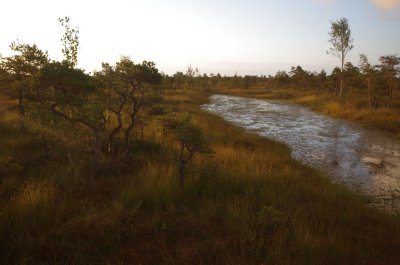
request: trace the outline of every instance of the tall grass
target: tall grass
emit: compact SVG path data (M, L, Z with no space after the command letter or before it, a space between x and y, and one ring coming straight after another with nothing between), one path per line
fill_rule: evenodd
M196 123L204 129L204 133L215 152L214 158L195 156L188 167L186 185L180 189L177 177L177 164L178 154L173 143L161 137L154 126L148 124L142 139L136 142L135 168L99 174L89 174L84 160L71 170L69 162L55 155L45 162L43 156L31 151L37 143L33 132L27 133L0 121L0 133L3 137L1 157L8 155L8 159L21 166L18 170L9 167L1 177L0 202L0 246L0 263L5 264L397 264L400 257L400 218L365 207L365 198L350 191L291 159L290 151L286 146L244 131L226 123L222 119L200 110L199 104L207 101L208 94L188 91L172 93L166 96L166 105L173 109L189 112ZM36 157L35 164L24 161L31 156ZM25 152L25 156L14 156Z

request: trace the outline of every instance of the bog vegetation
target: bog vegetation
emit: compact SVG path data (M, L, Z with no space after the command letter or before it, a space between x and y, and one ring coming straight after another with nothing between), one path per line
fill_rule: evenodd
M1 58L0 67L1 104L0 115L0 258L1 264L396 264L400 258L400 217L367 207L368 198L353 193L321 176L316 172L291 159L289 149L283 145L245 132L198 108L213 91L270 97L295 97L309 103L326 109L326 104L336 104L337 108L352 106L352 111L368 111L398 114L399 102L395 92L399 81L397 75L399 59L396 55L381 56L379 66L371 66L366 56L362 54L359 68L347 62L342 71L337 68L328 76L326 72L312 73L297 65L288 73L282 71L273 76L240 76L202 75L190 66L186 73L179 72L172 76L160 73L154 62L135 63L127 56L114 63L103 63L100 70L90 74L77 67L79 39L79 31L67 17L59 20L65 31L62 41L64 61L56 61L34 44L12 43L13 55ZM398 121L392 123L389 129L398 132ZM305 98L310 91L317 96Z

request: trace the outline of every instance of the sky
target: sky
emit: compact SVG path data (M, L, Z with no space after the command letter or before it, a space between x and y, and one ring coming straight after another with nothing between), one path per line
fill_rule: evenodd
M224 75L268 75L280 70L290 70L291 66L301 65L305 70L318 71L324 69L329 72L340 63L339 59L327 54L329 49L328 34L331 22L343 17L348 18L354 41L354 48L347 57L349 61L357 66L360 53L365 53L372 63L378 63L379 56L400 53L400 0L224 0L200 0L196 1L174 0L107 0L71 0L67 1L51 0L0 1L0 54L7 56L11 54L9 43L18 40L22 43L36 44L43 50L47 50L52 59L63 60L61 40L63 29L58 21L59 17L69 16L73 25L79 26L80 46L78 56L78 66L89 72L100 69L102 62L115 63L122 56L130 56L135 63L147 60L154 61L159 69L165 73L172 74L178 71L186 71L188 64L198 68L201 73L220 73Z

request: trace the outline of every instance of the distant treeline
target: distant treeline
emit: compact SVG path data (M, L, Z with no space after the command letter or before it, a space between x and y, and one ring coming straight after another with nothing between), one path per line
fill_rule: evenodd
M247 89L256 87L259 88L291 88L309 90L319 90L329 92L338 97L340 87L341 71L339 67L334 68L329 75L324 69L319 72L309 71L300 66L293 66L290 71L280 70L274 75L249 75L241 76L236 74L233 76L223 76L220 74L200 74L198 69L194 70L190 65L186 72L178 72L173 75L163 75L162 87L170 90L189 89L238 88ZM344 94L354 93L361 93L368 94L369 100L368 104L372 107L376 108L384 105L389 107L389 102L394 90L399 87L400 81L398 74L400 58L395 56L383 56L380 58L381 64L373 66L370 65L365 55L360 55L360 65L356 66L349 62L345 64L343 73L344 77Z

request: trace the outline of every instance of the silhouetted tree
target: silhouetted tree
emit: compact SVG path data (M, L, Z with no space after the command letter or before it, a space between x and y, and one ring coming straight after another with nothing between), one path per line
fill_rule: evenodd
M185 77L183 73L181 72L177 72L177 73L173 75L174 82L176 90L177 88L178 90L183 88L185 83Z
M285 72L287 71L278 71L275 76L276 84L278 86L283 86L288 84L289 80L289 75Z
M83 70L71 68L71 65L65 61L63 62L53 62L46 65L39 71L35 77L35 83L34 87L36 91L36 101L44 108L48 110L54 115L59 117L73 124L79 124L87 128L93 133L94 141L94 157L95 165L100 161L102 142L101 133L106 123L105 111L106 107L105 97L99 89L100 85L90 76L85 74Z
M344 71L345 83L348 88L348 89L352 89L357 88L360 84L361 83L360 76L360 69L352 64L351 62L347 62L345 65Z
M381 63L380 67L388 86L388 90L389 98L387 106L390 110L392 103L393 93L395 82L397 75L399 72L400 57L396 55L387 55L385 56L381 56L379 59Z
M116 75L122 83L129 87L128 97L130 108L129 114L130 122L124 131L124 141L125 149L128 150L131 133L138 121L138 116L139 112L148 102L149 89L148 84L156 84L161 82L161 75L153 62L144 61L140 64L136 64L131 61L129 57L122 57L120 61L116 63L115 69Z
M13 42L10 46L11 50L16 54L8 57L0 58L0 67L3 73L3 78L7 78L7 84L10 97L11 96L18 99L18 109L21 114L24 112L24 101L31 96L30 85L32 77L45 65L49 62L48 53L41 50L34 44L32 45Z
M106 94L107 98L107 107L110 114L114 116L117 123L110 131L108 137L108 150L109 154L114 158L116 154L115 149L115 138L119 132L121 132L123 125L123 119L124 109L128 103L129 93L129 87L123 82L119 79L115 70L115 67L107 63L102 63L102 71L95 73L104 84L107 90ZM111 117L107 120L110 124L113 119Z
M321 72L316 75L317 81L318 86L322 89L325 89L326 87L327 82L328 80L326 71L323 69L322 68Z
M185 89L189 89L194 88L195 79L196 75L196 71L198 72L198 71L197 67L196 70L190 65L187 68L187 70L185 76Z
M296 87L307 87L307 84L310 78L308 73L306 71L305 72L301 66L296 66L298 67L291 67L291 71L289 73L290 76L292 81Z

